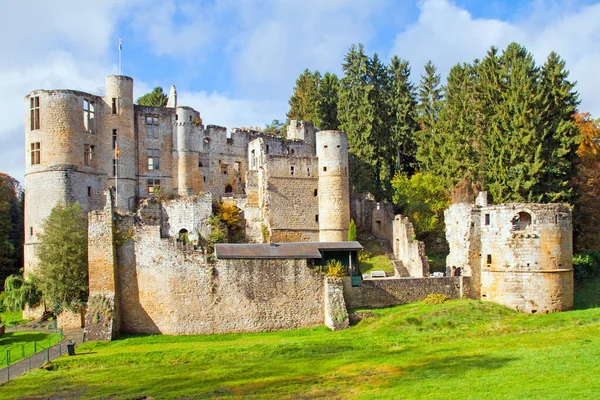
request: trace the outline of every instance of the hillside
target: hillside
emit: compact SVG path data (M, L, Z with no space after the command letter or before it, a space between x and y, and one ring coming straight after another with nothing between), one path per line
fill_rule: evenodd
M332 332L323 327L282 332L201 336L129 336L110 343L90 342L77 348L77 356L57 360L46 370L35 371L2 387L2 398L109 398L187 398L210 397L233 398L244 396L263 399L310 398L427 398L443 399L492 397L497 398L593 398L600 382L600 365L596 362L600 349L600 308L545 315L524 315L492 303L459 300L437 305L413 304L371 311L371 315L346 331Z

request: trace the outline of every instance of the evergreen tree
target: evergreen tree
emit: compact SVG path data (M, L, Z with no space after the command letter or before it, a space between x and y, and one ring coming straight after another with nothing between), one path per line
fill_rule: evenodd
M163 107L167 105L168 99L168 95L164 93L162 87L159 86L154 88L151 92L147 93L140 97L136 100L136 104L143 106Z
M439 156L439 147L441 144L436 133L438 119L443 102L442 89L440 85L441 80L436 68L432 62L429 60L425 66L425 75L421 75L420 85L418 89L417 120L420 126L420 130L417 135L416 139L418 143L416 157L424 170L429 170L433 164L440 163Z
M484 84L495 85L495 87L485 88L484 93L492 94L484 99L492 111L486 141L488 149L486 163L486 185L495 202L530 201L536 202L542 200L542 195L534 190L544 175L543 144L543 133L544 123L542 113L542 102L541 91L538 84L539 73L532 56L525 48L515 43L510 43L499 59L499 70L486 70L487 64L485 59L481 69L490 77L498 73L498 79L484 80ZM499 96L500 102L493 101L494 95Z
M318 90L317 110L320 121L319 127L324 130L337 130L339 127L339 123L337 115L338 99L338 94L340 83L336 75L332 73L326 72L324 75Z
M345 57L342 66L345 75L340 82L338 106L338 117L341 129L347 133L349 145L350 181L352 192L370 192L374 194L378 192L376 181L377 172L375 168L377 155L375 139L373 131L374 109L370 101L370 94L373 88L368 79L369 58L365 55L363 44L352 45Z
M318 110L319 88L321 81L321 74L317 71L311 72L306 68L296 81L293 93L289 100L290 108L286 115L288 124L290 120L302 120L312 122L314 126L320 126L320 119Z
M35 278L46 302L57 312L64 308L77 308L87 301L88 291L87 227L87 221L79 203L65 205L57 204L43 224L44 233L39 235L40 242L37 248L39 263Z
M542 140L543 144L542 156L546 164L543 177L536 186L534 190L540 195L543 202L572 202L574 193L569 184L575 173L574 163L579 140L579 134L574 118L579 101L577 92L573 90L576 85L568 80L569 72L565 70L565 61L552 51L543 66L541 72L540 88L542 92L542 114L545 125L545 129Z
M418 130L416 110L415 90L410 80L410 69L408 61L403 60L396 56L391 59L389 70L391 80L389 97L390 111L390 120L389 135L390 143L389 147L392 166L391 176L395 175L396 170L406 174L412 174L416 168L416 150L415 135Z
M355 223L353 219L352 218L349 225L348 236L348 241L356 241L358 240L357 235L357 228Z

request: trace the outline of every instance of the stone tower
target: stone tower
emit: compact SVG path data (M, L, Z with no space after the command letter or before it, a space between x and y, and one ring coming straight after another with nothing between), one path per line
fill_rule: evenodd
M111 143L112 145L103 147L101 156L103 167L107 177L109 186L117 186L117 194L115 198L116 208L130 211L134 205L137 192L137 179L136 175L137 169L136 154L137 150L134 126L133 78L120 75L111 75L106 78L106 93L104 97L105 110L104 123L104 143ZM115 158L114 137L118 145L119 153L118 162ZM115 171L117 175L118 180L115 180ZM118 164L118 171L115 170Z
M316 132L316 154L318 158L318 179L319 229L319 238L321 242L347 241L350 218L349 201L348 154L348 147L347 136L345 132L330 130Z
M182 196L192 195L196 191L201 190L200 183L201 178L198 166L198 152L193 150L199 148L199 143L194 143L193 140L200 140L201 137L199 133L194 134L201 124L200 113L189 107L178 106L176 110L176 127L173 159L175 168L177 168L177 177L176 184L178 194Z

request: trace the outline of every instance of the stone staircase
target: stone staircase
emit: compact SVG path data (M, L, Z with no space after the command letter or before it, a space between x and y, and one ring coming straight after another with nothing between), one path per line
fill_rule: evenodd
M400 260L396 260L393 251L392 247L388 241L380 238L376 238L377 242L382 246L385 251L386 255L391 261L394 266L394 272L395 270L394 276L399 277L410 277L409 272Z

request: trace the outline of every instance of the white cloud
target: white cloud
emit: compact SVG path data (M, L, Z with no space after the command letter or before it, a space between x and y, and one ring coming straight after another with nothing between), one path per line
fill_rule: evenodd
M582 103L580 108L600 117L600 100L596 94L600 91L600 82L596 79L598 66L600 61L600 49L597 45L600 40L600 4L578 7L557 6L554 2L538 1L531 5L531 14L513 23L494 19L475 18L467 11L457 6L449 0L425 0L419 3L420 13L417 21L398 34L390 54L397 54L411 61L413 68L413 80L418 81L427 60L431 59L444 77L452 66L460 62L470 62L477 58L483 58L491 45L501 48L514 41L524 45L534 54L538 63L542 64L550 52L554 50L567 61L567 69L571 71L570 79L578 81L577 89L581 95Z
M275 101L251 99L232 98L222 94L214 92L210 93L204 92L178 92L178 104L183 105L190 106L200 112L204 125L208 125L212 124L227 127L227 128L258 126L262 127L266 124L271 122L273 118L285 115L285 104L280 101Z

